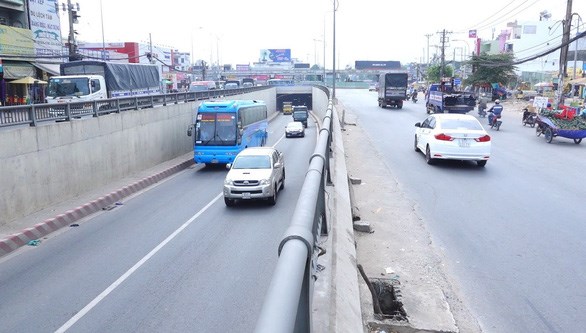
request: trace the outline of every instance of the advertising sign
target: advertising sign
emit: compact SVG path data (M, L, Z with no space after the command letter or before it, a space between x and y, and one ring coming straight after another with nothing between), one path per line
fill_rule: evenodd
M62 55L62 48L60 22L55 4L57 0L29 0L29 19L34 42L35 54L37 56L47 56ZM46 59L49 61L56 62L60 62L62 59Z
M401 65L400 61L355 61L355 69L358 70L382 70L397 69L401 69Z
M23 60L30 60L30 57L35 55L33 41L31 33L31 30L18 28L7 26L0 26L0 54L6 54L18 56L23 56ZM11 58L15 60L21 60L17 58Z
M260 53L260 61L263 62L290 62L291 60L291 49L263 49Z

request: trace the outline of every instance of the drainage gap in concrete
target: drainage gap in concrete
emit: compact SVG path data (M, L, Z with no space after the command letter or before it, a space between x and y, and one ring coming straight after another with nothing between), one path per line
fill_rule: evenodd
M407 315L400 300L400 292L397 286L392 284L389 280L385 280L374 278L370 279L374 291L375 297L378 299L372 301L379 303L382 314L382 319L390 319L398 321L407 321Z

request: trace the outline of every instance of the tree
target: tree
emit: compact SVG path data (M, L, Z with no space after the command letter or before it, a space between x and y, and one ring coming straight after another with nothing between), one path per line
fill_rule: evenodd
M441 65L437 64L435 65L430 65L427 69L426 73L427 77L428 82L440 82L440 79ZM453 68L450 66L445 66L444 69L444 76L447 77L452 77L453 75Z
M510 53L495 54L493 55L484 53L477 56L472 56L471 60L467 61L466 63L473 68L473 73L463 82L467 85L480 86L489 86L493 83L500 83L506 86L512 81L516 80L515 67L513 64L514 60L514 55Z

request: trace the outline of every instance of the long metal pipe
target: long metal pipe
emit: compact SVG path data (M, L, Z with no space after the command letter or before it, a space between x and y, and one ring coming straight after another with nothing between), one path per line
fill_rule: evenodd
M317 237L320 233L323 213L319 210L318 200L324 197L319 195L323 188L324 173L329 171L326 167L329 156L329 147L331 131L332 103L330 102L323 123L314 152L310 159L309 167L289 226L278 248L279 258L256 325L255 333L266 333L311 332L311 298L313 287L313 281L312 276L315 265L312 264L314 249Z

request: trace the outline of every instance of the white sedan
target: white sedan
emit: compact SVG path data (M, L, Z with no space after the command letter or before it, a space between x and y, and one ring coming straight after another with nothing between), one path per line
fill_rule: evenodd
M476 161L477 165L481 167L485 166L491 154L491 138L477 119L471 115L463 114L440 114L429 115L423 122L419 122L415 124L415 136L414 149L424 153L428 164L432 164L439 159L465 160Z

